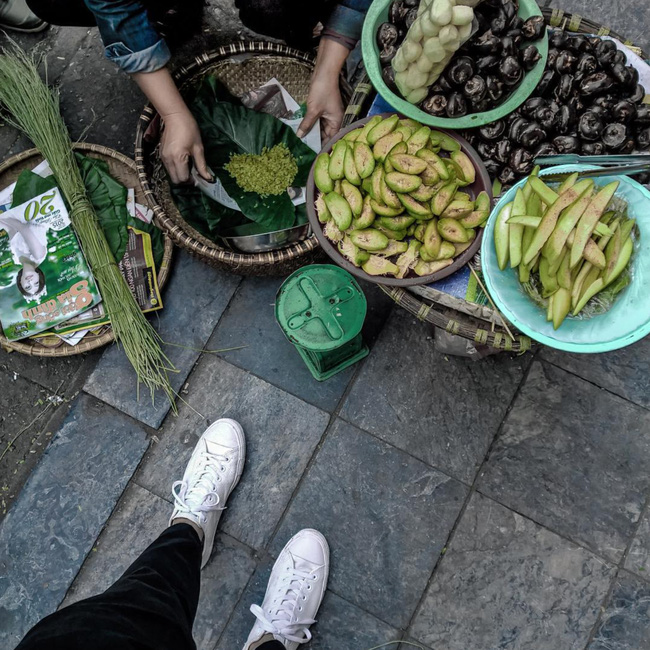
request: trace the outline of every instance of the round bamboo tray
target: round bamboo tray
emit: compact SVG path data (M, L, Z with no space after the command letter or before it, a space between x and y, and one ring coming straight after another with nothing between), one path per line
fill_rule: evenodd
M424 299L400 288L381 287L396 303L418 318L450 333L496 349L521 353L531 349L532 340L510 327L513 337L503 328L472 317L463 313ZM551 27L567 31L614 37L647 61L648 56L643 50L615 31L596 22L578 15L549 7L542 7L542 12L547 24ZM365 73L356 87L344 120L344 127L359 118L374 89Z
M243 275L285 275L310 262L321 252L315 235L281 249L255 254L247 254L227 249L202 235L184 220L173 202L168 181L158 155L160 119L154 108L148 104L140 117L136 136L135 159L139 177L149 205L154 211L161 226L177 245L183 248L209 265ZM263 42L244 42L223 47L197 57L189 65L179 68L174 76L182 92L208 74L216 76L235 97L259 87L275 76L298 102L303 103L307 97L315 59L309 54L278 44ZM342 78L341 83L342 96L346 104L352 92L348 85Z
M66 357L76 355L100 348L114 341L113 331L110 325L105 325L96 336L89 333L74 347L59 339L55 346L45 345L33 339L10 341L4 337L0 328L0 346L8 350L39 357ZM131 159L112 149L100 145L81 143L73 145L75 149L85 154L102 160L108 164L111 175L126 187L135 187L136 201L142 204L146 203L144 193L139 183L135 164ZM22 171L33 168L43 160L42 155L34 148L8 158L0 166L0 187L5 187L14 182ZM173 244L170 238L165 234L164 256L157 275L159 287L162 289L169 275L173 249ZM154 223L160 228L158 220L154 216Z

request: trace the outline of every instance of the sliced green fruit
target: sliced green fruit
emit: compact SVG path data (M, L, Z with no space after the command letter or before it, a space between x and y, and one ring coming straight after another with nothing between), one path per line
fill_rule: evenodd
M355 142L359 136L362 132L363 128L358 128L349 132L344 136L343 135L343 139L349 142Z
M453 199L458 187L456 181L451 181L442 187L434 197L431 202L431 208L434 215L440 216Z
M485 216L485 212L481 211L474 210L468 215L460 219L460 223L467 228L474 228L482 226L485 222L489 213Z
M381 193L381 189L384 175L384 170L380 165L376 165L375 169L371 178L372 185L370 193L373 199L374 199L378 202L382 201Z
M414 155L428 144L431 132L431 128L424 126L420 126L407 141L408 153Z
M423 247L430 256L435 259L439 256L442 240L437 227L437 219L433 218L427 225L424 234L423 243Z
M447 218L457 219L461 220L472 213L474 206L473 202L462 201L455 198L448 205L440 216Z
M414 132L422 126L420 123L411 118L403 118L399 120L399 126L405 126L409 128Z
M528 181L532 190L538 195L543 203L550 207L560 197L557 193L549 187L538 177L530 177Z
M390 240L402 241L407 235L407 230L395 231L391 230L384 227L380 225L376 222L374 227L384 234Z
M362 190L365 195L372 195L372 179L370 178L364 178L362 182L362 187L361 185Z
M462 180L467 184L471 184L475 182L476 178L476 171L470 158L462 151L453 151L450 155L450 159L459 167L462 174Z
M521 263L522 257L522 246L524 230L524 226L512 222L512 217L521 216L525 215L526 207L526 200L522 189L518 188L516 192L511 213L511 217L508 222L510 226L509 235L509 252L510 264L513 269Z
M453 263L453 259L446 259L444 260L440 260L429 262L419 261L414 268L415 273L421 277L431 275L440 271Z
M418 175L426 170L428 163L424 160L416 156L405 153L391 153L388 159L396 171L408 174Z
M387 229L397 232L405 230L415 222L415 218L411 216L399 216L395 217L380 217L377 221L378 224Z
M327 206L324 198L324 194L320 193L318 197L315 202L315 208L317 213L318 219L320 223L326 223L331 219L331 215Z
M408 248L408 243L404 241L389 240L386 248L376 252L376 254L384 256L391 256L404 253Z
M334 222L339 229L343 231L347 230L350 226L352 221L352 210L346 199L340 195L334 192L325 195L325 202Z
M633 250L633 242L630 236L625 241L622 246L616 263L607 274L605 278L605 284L608 285L615 281L625 269L629 263Z
M399 118L396 114L392 116L382 120L368 132L366 138L369 145L373 145L381 139L392 132L397 126Z
M373 211L378 215L388 217L395 217L401 214L404 210L403 206L400 206L400 208L393 208L372 199L371 200L370 204Z
M576 235L571 250L571 256L570 261L571 267L575 266L581 258L585 247L591 235L599 220L615 193L619 185L619 181L614 181L600 189L580 218L576 228Z
M401 193L397 195L398 199L410 214L418 218L425 218L431 216L432 213L427 204L418 201L408 194Z
M356 142L363 142L369 144L367 137L371 130L380 123L382 122L381 116L375 115L367 122L363 128L361 134L357 138Z
M381 198L383 203L390 207L395 208L400 208L402 204L397 193L392 190L387 184L383 178L382 179L380 189Z
M411 240L408 244L406 251L400 255L396 262L396 264L399 270L395 277L401 278L405 277L413 266L417 263L419 252L422 246L420 242L416 240Z
M373 276L380 275L396 275L400 272L398 266L385 258L377 255L370 255L369 259L362 265L362 269L368 274Z
M326 237L331 241L335 243L342 241L344 234L338 227L333 219L332 219L326 223L323 232Z
M570 256L565 252L559 267L557 274L558 283L561 288L569 291L569 296L573 285L571 271L569 263L570 261Z
M424 185L430 186L434 186L440 179L439 175L433 167L432 165L428 164L426 169L420 175Z
M549 273L549 264L547 259L543 255L540 259L539 274L543 289L542 293L543 297L548 297L557 291L559 287L556 276Z
M569 175L561 184L558 188L557 193L561 195L563 193L568 189L574 186L577 181L579 177L579 172L574 173Z
M344 175L346 180L354 186L360 186L362 180L357 170L357 169L354 157L354 151L351 143L347 149L344 161Z
M402 133L393 132L379 139L373 146L373 155L376 161L383 163L392 150L402 142Z
M359 267L368 259L368 253L365 251L361 251L352 241L348 236L344 236L342 240L338 244L338 250L343 256L356 266Z
M348 148L346 142L341 140L335 143L330 157L328 169L330 178L334 180L340 180L344 178L344 166L345 158Z
M511 216L508 223L512 225L519 225L537 228L541 222L543 218L534 216L525 215L523 216Z
M590 193L586 193L571 206L563 211L551 235L543 247L543 253L549 260L553 261L558 258L561 253L564 249L569 234L578 222L580 218L589 205L592 199Z
M465 243L470 239L466 229L457 220L448 218L441 218L437 225L438 231L443 239L453 243Z
M422 184L422 180L420 177L399 172L390 172L392 173L386 174L385 181L392 190L398 193L409 193L418 189Z
M351 208L353 216L356 217L360 216L363 206L363 198L358 188L345 179L341 183L341 185L343 196Z
M388 245L388 239L385 234L374 228L370 228L362 230L352 231L349 236L352 243L363 250L374 251L379 251L385 249Z
M423 242L427 225L423 223L418 223L420 224L417 224L413 234L414 236L418 241Z
M574 316L578 315L581 310L585 307L589 300L599 292L604 286L604 280L601 278L599 278L591 284L582 295L573 312Z
M553 296L552 307L552 320L554 329L557 330L560 326L568 314L571 308L571 291L565 288L560 287Z
M328 153L321 153L317 158L314 165L314 180L317 187L321 192L326 193L332 192L334 188L334 182L329 173L330 158Z
M354 142L354 153L353 155L358 174L361 179L366 179L371 176L375 168L375 160L371 149L366 142Z
M405 142L413 135L414 131L415 130L407 126L399 125L398 126L395 130L397 132L401 133L403 137L403 141Z
M352 227L357 230L368 228L375 222L375 214L371 205L371 195L366 195L363 200L363 207L361 213L358 218L353 220Z
M505 270L509 259L509 231L510 227L508 223L512 210L512 201L504 206L496 219L494 233L495 246L498 265L500 270Z
M450 152L455 152L460 151L461 148L460 143L451 136L443 132L436 130L431 130L430 139L433 145Z
M435 193L435 191L432 187L427 185L423 183L418 189L410 193L410 196L416 200L421 202L425 202L430 201Z
M432 151L425 148L419 150L416 154L417 157L421 158L431 165L431 166L442 180L447 180L451 177L449 171L442 158Z
M453 258L456 254L456 250L454 244L448 241L443 241L441 244L440 251L438 255L437 259L441 260L444 259L449 259ZM467 243L466 241L462 243Z
M463 243L454 243L455 253L456 257L462 253L470 247L476 237L476 232L472 229L467 229L468 234L470 238L467 242Z
M536 230L530 245L523 255L523 259L524 263L528 264L542 248L552 233L563 210L571 205L579 199L582 195L591 190L594 181L587 180L577 182L574 187L569 189L556 200L546 211L539 226ZM530 180L532 186L533 181L540 180L533 176Z

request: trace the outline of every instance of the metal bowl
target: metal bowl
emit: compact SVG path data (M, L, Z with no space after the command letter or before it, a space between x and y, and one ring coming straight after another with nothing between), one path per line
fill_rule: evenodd
M257 253L284 248L296 242L302 241L311 236L311 225L308 223L289 228L268 233L255 235L228 237L219 237L220 242L229 248L246 253Z
M342 255L334 244L327 239L323 232L323 225L319 222L315 207L315 203L318 193L314 180L314 167L312 166L307 185L307 209L311 226L322 248L333 261L354 275L371 283L402 287L406 286L425 285L442 279L452 274L469 262L480 248L483 232L483 228L479 229L471 246L455 259L452 264L437 272L426 276L418 276L411 270L406 278L401 279L385 276L374 276L368 274L360 268L355 266ZM468 142L454 131L443 129L437 129L459 142L461 149L471 160L476 170L476 178L475 182L461 189L475 198L482 191L486 191L492 201L492 186L488 173L477 152ZM334 144L349 132L366 124L373 116L369 116L350 125L341 131L323 147L322 152L331 152ZM386 118L396 113L381 113L381 117Z

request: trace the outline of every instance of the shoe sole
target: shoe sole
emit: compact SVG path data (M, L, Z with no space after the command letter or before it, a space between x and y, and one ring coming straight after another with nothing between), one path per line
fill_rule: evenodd
M8 24L0 23L0 29L5 29L22 33L39 33L46 30L50 25L44 21L42 24L36 27L30 28L23 28Z
M214 427L222 423L226 423L232 426L236 432L239 445L240 455L236 470L236 477L230 489L227 494L225 501L227 502L230 496L238 484L242 475L245 462L246 452L246 443L244 431L240 424L235 420L227 418L223 418L216 421L208 427L201 437L203 437ZM202 561L201 570L207 565L211 557L213 550L217 530L215 528L215 535L210 541L210 554ZM204 539L204 545L207 540Z

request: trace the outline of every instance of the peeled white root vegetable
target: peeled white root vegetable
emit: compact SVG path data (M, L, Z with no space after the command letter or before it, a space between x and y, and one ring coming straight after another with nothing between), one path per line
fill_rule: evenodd
M473 7L481 0L422 0L418 10L418 16L412 25L392 62L396 84L402 94L410 103L417 104L427 96L429 87L437 80L455 53L471 34L474 16Z

